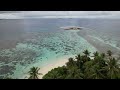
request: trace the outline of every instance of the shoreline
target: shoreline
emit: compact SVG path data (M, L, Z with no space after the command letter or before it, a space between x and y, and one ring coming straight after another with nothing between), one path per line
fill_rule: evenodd
M43 76L53 69L59 67L63 66L69 61L67 60L71 57L74 57L76 55L72 55L70 56L62 57L57 59L56 61L52 62L49 64L42 67L37 67L41 69L37 72L42 73L42 75L39 75L39 79L42 79ZM30 76L27 74L23 76L22 79L26 79Z
M49 64L50 65L47 65L42 68L40 68L39 73L42 73L44 75L40 75L39 78L40 79L42 79L43 76L53 69L59 67L63 66L67 63L65 62L68 62L68 58L60 58L60 59L54 62Z

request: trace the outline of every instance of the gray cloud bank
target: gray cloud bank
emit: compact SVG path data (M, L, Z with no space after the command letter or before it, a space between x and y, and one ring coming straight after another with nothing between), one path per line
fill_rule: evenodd
M0 11L0 19L24 19L39 18L120 18L120 11Z

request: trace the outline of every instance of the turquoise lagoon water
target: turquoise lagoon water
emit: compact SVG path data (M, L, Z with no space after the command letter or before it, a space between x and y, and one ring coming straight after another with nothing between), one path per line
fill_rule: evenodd
M20 78L29 71L30 67L35 66L43 67L51 62L53 62L62 57L66 56L70 56L75 55L81 53L86 49L87 49L92 52L96 51L97 49L95 48L84 39L76 33L80 31L70 31L60 30L62 31L50 32L31 32L34 37L35 35L35 37L31 39L27 39L22 42L23 43L18 43L16 46L16 48L8 49L7 49L0 51L0 54L1 58L5 60L4 63L5 64L1 63L1 68L3 64L5 68L5 69L2 75L4 76L7 74L12 77L15 78ZM10 67L10 70L6 71L6 65L9 69Z

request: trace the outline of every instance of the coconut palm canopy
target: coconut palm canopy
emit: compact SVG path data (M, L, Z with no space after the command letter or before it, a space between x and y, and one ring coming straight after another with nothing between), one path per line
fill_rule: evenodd
M108 52L109 56L108 57L111 56L111 58L107 58L107 55L104 54L106 53L99 54L101 53L96 52L92 54L94 54L94 58L92 60L89 55L89 51L87 50L86 49L83 53L85 54L83 55L78 54L75 58L69 58L67 64L66 62L66 66L60 67L53 69L45 75L44 74L43 79L116 79L120 78L120 65L118 63L118 58L116 58L112 57L111 53L112 53L109 49Z

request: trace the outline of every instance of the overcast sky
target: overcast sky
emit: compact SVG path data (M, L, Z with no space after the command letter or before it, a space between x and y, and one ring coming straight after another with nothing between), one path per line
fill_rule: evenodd
M18 19L33 18L120 18L120 11L0 11L0 19Z

